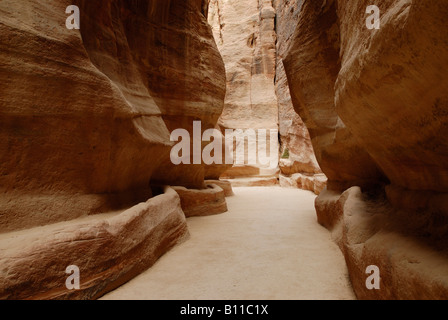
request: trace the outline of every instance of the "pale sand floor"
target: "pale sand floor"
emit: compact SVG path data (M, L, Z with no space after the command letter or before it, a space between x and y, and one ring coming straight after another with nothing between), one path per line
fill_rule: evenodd
M118 289L106 295L103 299L194 300L280 300L325 299L355 299L348 277L346 266L341 252L332 240L329 232L317 223L314 207L315 196L312 192L274 187L255 187L251 188L234 188L236 196L227 198L229 211L218 216L191 218L187 220L192 238L163 256L152 268Z

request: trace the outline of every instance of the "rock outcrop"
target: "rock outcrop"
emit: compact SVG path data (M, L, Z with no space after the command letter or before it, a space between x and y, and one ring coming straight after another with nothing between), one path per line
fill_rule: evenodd
M147 207L142 204L152 197L154 186L177 185L201 189L206 187L203 179L218 176L226 167L200 165L174 166L170 160L170 131L180 128L190 131L194 120L202 121L202 131L215 127L223 108L225 92L225 76L224 65L206 18L208 0L175 1L121 0L93 1L85 0L40 2L3 0L0 4L0 82L0 227L1 247L0 296L4 298L92 298L113 287L151 265L158 257L187 235L185 219L179 217L178 194L162 195L150 200ZM82 287L80 292L70 294L63 291L65 267L78 263L81 269ZM80 8L80 30L66 28L66 7L73 4ZM94 215L126 211L116 217L105 220ZM44 236L33 245L38 228L44 228Z
M330 228L345 257L349 271L352 284L358 299L370 299L427 300L440 299L445 300L448 295L448 257L446 247L446 239L431 240L429 235L420 235L421 230L407 228L406 221L408 217L400 215L391 205L384 200L380 201L376 198L370 198L361 192L360 187L354 187L341 194L335 192L323 191L316 201L316 207L319 220L322 224ZM366 273L367 268L372 265L378 267L380 272L379 290L369 290L366 285L366 279L370 275Z
M167 188L164 193L121 213L102 214L35 228L0 235L0 299L84 299L94 299L123 284L154 264L161 255L175 245L186 239L188 231L179 196L174 190ZM80 284L79 290L68 290L66 286L67 279L70 275L65 272L68 266L75 266L79 268Z
M215 184L207 184L207 189L195 190L182 187L172 187L178 194L181 200L181 207L186 217L202 216L206 216L223 213L227 211L226 194L222 188Z
M270 155L270 150L275 150L274 158L278 158L278 109L274 83L276 64L276 54L275 11L272 5L272 1L260 0L232 0L228 1L218 0L210 0L209 20L219 49L223 57L226 68L227 80L227 92L223 112L218 123L221 129L238 129L242 131L234 133L236 137L241 139L235 143L235 152L238 144L246 144L245 153L238 158L235 154L235 166L222 177L228 179L252 177L255 184L259 176L263 182L267 178L275 178L278 173L278 159L274 165L267 165L260 163L258 154L250 153L250 145L259 151ZM258 134L260 129L267 130L266 139L268 144L260 143ZM247 130L254 130L257 136L254 140L243 137ZM268 179L273 181L278 185L277 179ZM237 158L242 160L237 164Z
M446 253L448 237L448 161L446 133L448 129L448 82L445 74L448 67L448 34L443 22L448 13L448 6L444 2L432 0L414 2L372 1L362 0L355 3L335 0L304 1L292 44L284 63L289 82L294 107L308 127L319 164L329 180L328 189L319 196L316 202L319 221L334 231L346 258L354 288L359 298L377 298L446 299L448 286ZM381 290L367 290L365 269L367 265L377 265L382 272ZM375 3L381 11L380 29L369 30L366 26L366 8ZM363 194L358 189L342 194L344 190L353 186L361 187Z
M84 0L23 1L1 0L0 11L0 299L94 299L124 283L153 264L165 252L189 236L185 217L226 212L225 196L233 195L230 183L217 180L220 176L236 180L235 185L278 185L308 189L320 194L315 203L319 223L331 230L344 255L357 296L362 299L445 299L448 295L448 87L448 34L444 25L448 12L446 1L340 0L113 0L98 1ZM191 149L195 149L194 121L201 122L200 136L208 129L235 129L234 153L247 142L246 150L235 158L237 165L222 175L230 166L215 164L174 165L170 159L171 131L184 128L191 136ZM67 266L78 266L82 285L78 291L66 288ZM66 29L67 7L74 4L80 9L81 29ZM380 29L366 28L366 8L375 3L381 14ZM381 274L379 291L366 288L366 267L377 266ZM260 160L263 153L277 159L268 165ZM266 145L259 137L267 129Z
M286 188L295 188L312 191L318 196L326 187L327 181L326 175L322 174L307 175L298 173L295 173L289 176L281 174L280 177L280 186Z
M294 35L293 43L290 47L287 55L283 60L287 75L290 88L292 101L295 109L305 123L310 133L316 156L321 168L328 178L329 188L342 191L351 186L356 185L365 186L382 179L383 175L371 157L364 149L345 125L336 112L334 85L341 67L339 59L339 37L338 18L336 13L337 1L327 1L324 6L322 0L314 3L305 2L302 8Z
M190 128L194 119L202 120L202 130L214 127L222 110L225 91L224 67L205 17L201 12L201 1L189 1L169 4L156 1L142 1L130 2L115 0L95 4L90 1L77 1L81 11L82 26L79 31L65 29L65 1L57 1L49 5L34 4L36 12L27 11L28 4L3 1L2 48L2 75L1 146L1 173L2 198L0 231L8 231L76 218L84 215L102 212L146 200L150 194L150 182L200 187L204 185L204 166L189 166L187 171L183 168L172 168L169 154L171 145L169 133L176 128Z
M215 0L210 3L209 20L213 28L215 38L226 65L227 81L227 91L224 109L219 121L220 129L235 129L248 130L273 129L275 134L279 133L279 140L275 139L273 149L279 149L279 168L275 167L267 168L259 162L255 155L250 155L248 151L250 147L259 148L259 141L248 139L244 161L238 162L236 158L234 167L225 172L220 178L231 180L234 186L274 185L279 183L286 187L300 187L313 191L321 189L322 179L316 175L322 174L316 159L307 128L293 108L286 75L283 66L283 59L295 29L297 17L301 8L302 0L286 1L263 1L259 0L229 1ZM297 183L297 173L304 176L308 183ZM262 146L263 153L271 146ZM243 144L244 137L234 146ZM236 135L242 137L243 131ZM296 181L291 184L286 181Z
M279 0L274 0L273 3L276 10L276 24L277 44L275 88L278 101L279 125L280 143L281 141L280 152L281 159L279 165L281 171L280 180L281 187L290 187L299 188L312 191L318 194L325 186L325 178L322 177L322 173L316 159L310 137L306 126L300 117L295 111L292 103L288 83L283 64L283 59L286 55L288 49L294 34L299 14L303 4L303 0L293 0L289 1Z

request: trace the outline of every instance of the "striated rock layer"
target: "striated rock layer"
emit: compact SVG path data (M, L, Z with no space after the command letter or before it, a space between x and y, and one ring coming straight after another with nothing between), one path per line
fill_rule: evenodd
M0 4L0 174L0 238L7 239L12 251L3 247L0 253L1 267L0 290L2 298L92 298L148 267L174 244L183 239L187 233L184 219L173 217L181 211L174 196L162 196L146 209L140 204L150 199L154 185L177 185L205 189L204 179L219 176L225 167L200 165L174 166L170 160L170 132L180 127L190 131L194 120L202 121L202 130L215 127L223 108L225 92L225 76L224 65L206 18L208 1L202 0L175 1L121 0L91 1L87 0L21 1L2 0ZM67 294L60 289L61 272L78 261L85 281L79 293ZM126 220L99 222L89 215L123 211L128 209L140 216L128 226ZM66 7L72 4L80 8L81 30L66 29ZM47 227L45 236L39 241L31 237L39 227ZM25 237L12 236L22 229ZM49 272L41 278L46 265ZM78 225L82 228L79 235L75 230ZM58 223L68 224L58 230ZM20 268L22 253L25 264ZM42 255L30 254L34 249ZM42 267L30 267L31 263Z
M281 187L288 188L300 188L298 189L313 191L318 196L326 187L327 179L324 174L317 174L311 176L297 173L290 176L280 175L279 181Z
M294 35L294 39L287 55L283 60L288 78L292 100L295 109L307 126L311 137L317 159L323 171L327 175L330 189L344 190L352 185L369 185L373 181L381 180L382 174L376 164L344 124L336 112L334 86L340 69L339 52L338 46L339 42L338 18L336 13L337 1L322 2L316 1L304 3Z
M277 42L276 76L275 85L276 93L278 98L279 128L281 143L281 154L283 159L280 161L280 168L283 174L290 175L297 173L306 173L313 174L321 172L315 156L309 135L308 130L300 117L295 111L293 106L283 63L283 59L286 55L289 46L293 37L303 0L283 1L285 0L277 0L273 2L277 12L276 22Z
M448 68L448 34L443 22L448 13L448 6L442 1L356 1L304 1L292 44L284 63L289 82L294 107L308 127L318 162L329 180L328 189L316 200L319 222L335 232L346 258L355 290L359 298L420 298L445 299L448 291L447 273L448 209L448 145L445 137L448 129L448 82L445 75ZM382 272L382 290L366 290L366 264L379 266ZM379 30L366 28L366 7L375 3L381 11L381 26ZM346 188L359 185L364 193L359 191L341 194ZM345 205L347 196L357 198L350 206Z

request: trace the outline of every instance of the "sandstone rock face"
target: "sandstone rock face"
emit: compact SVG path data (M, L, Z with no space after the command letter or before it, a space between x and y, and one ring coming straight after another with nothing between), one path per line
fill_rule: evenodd
M180 198L174 190L167 188L164 194L149 200L124 212L98 215L31 229L0 235L0 299L94 299L124 283L148 268L165 252L188 236L188 232L184 214L181 208ZM78 266L80 273L80 290L67 290L66 280L70 275L65 273L67 266Z
M129 79L122 77L123 84L116 82L95 67L89 57L80 32L65 29L65 1L55 1L51 3L2 1L1 50L2 71L0 76L2 83L0 127L2 139L0 146L1 158L0 170L1 200L0 231L8 231L76 218L90 213L96 213L113 208L112 199L128 191L149 189L149 181L153 172L169 149L169 133L164 123L159 109L141 82L136 69L129 68ZM110 57L107 61L119 67L119 61ZM124 57L123 70L127 67Z
M208 1L202 0L175 1L75 0L71 3L62 0L48 1L0 1L0 82L0 237L11 240L12 250L2 247L0 254L1 265L0 296L6 298L93 298L148 267L174 244L183 239L187 233L184 219L179 216L178 195L156 197L156 205L142 206L152 195L152 187L159 185L179 185L204 189L205 176L217 177L226 167L200 165L174 166L170 160L170 131L180 128L190 131L194 120L201 120L202 131L215 127L223 108L226 83L224 65L206 18ZM79 293L65 293L58 271L64 276L66 265L78 262L87 282ZM66 7L73 4L80 8L81 30L66 29ZM101 222L91 215L114 212L122 212L127 209L138 216L133 221L125 214ZM33 244L36 227L46 228L42 239ZM23 237L14 238L15 232L24 232ZM46 267L49 271L41 278Z
M317 158L321 168L328 177L329 188L337 190L343 190L353 185L368 185L375 181L383 179L383 175L369 154L365 151L340 118L336 111L334 86L341 66L339 60L339 50L338 45L340 37L336 12L337 2L333 1L304 2L299 17L299 21L294 34L294 38L287 55L283 60L288 78L292 100L295 109L305 123L309 131Z
M290 188L297 188L311 191L318 195L324 190L326 186L327 180L326 176L323 174L310 175L306 175L297 173L290 176L280 175L279 182L281 187Z
M294 0L290 1L278 0L274 0L274 6L277 12L276 23L277 42L276 71L276 92L278 100L279 126L279 130L281 143L280 154L284 159L280 159L280 168L283 175L290 176L297 173L312 175L321 173L313 148L307 128L300 117L295 111L291 99L288 83L283 64L283 58L285 57L296 27L298 18L303 2L303 0Z
M445 138L448 126L448 82L445 75L448 65L448 34L442 20L448 13L448 6L444 2L429 0L416 2L374 1L356 1L304 1L292 44L284 62L294 107L308 127L319 164L329 179L328 188L316 201L319 222L333 230L345 255L355 290L359 298L446 299L448 284L447 279L446 242L448 238L447 153L447 142ZM381 290L367 290L365 270L367 265L377 265L382 271ZM379 30L366 28L366 7L375 3L381 11L381 26ZM357 189L340 193L351 186L361 186L364 193Z
M166 2L154 1L130 2L115 0L95 4L91 1L77 1L81 11L82 26L80 31L65 29L66 1L57 1L48 5L2 1L2 58L1 133L1 200L0 231L8 231L76 218L83 215L104 212L146 200L150 195L149 183L151 179L160 184L203 186L204 166L189 166L187 171L183 168L172 168L169 157L170 143L169 132L175 128L190 128L194 118L203 121L203 129L214 127L222 110L225 88L224 67L205 17L201 11L201 1Z
M359 299L403 299L407 300L424 299L432 300L437 299L445 299L448 295L448 261L446 247L446 240L439 240L436 245L428 241L427 237L415 236L416 232L410 232L403 227L404 216L399 219L390 218L397 214L387 203L369 200L362 193L359 187L353 187L341 195L330 191L325 191L317 198L316 205L320 222L328 227L332 227L333 235L340 247L347 262L353 287ZM371 265L376 265L380 271L380 290L368 290L366 286L366 268Z
M275 11L272 5L272 1L260 0L232 0L228 1L218 0L210 0L209 19L218 47L223 57L226 68L227 80L227 91L224 109L219 121L219 125L223 131L227 129L242 129L240 133L236 132L236 136L242 138L246 130L254 130L258 134L260 129L275 130L273 139L268 135L266 140L271 143L264 144L260 143L258 135L254 141L250 141L246 143L269 155L271 144L276 156L278 152L278 140L276 136L278 128L278 110L274 82L276 63L276 56ZM242 156L242 160L238 165L237 171L230 170L230 175L245 177L254 176L252 167L266 169L267 166L260 163L258 154L249 154L247 146L246 151ZM270 169L260 175L272 177L277 174L277 163ZM237 144L244 143L244 137Z
M227 91L225 107L218 124L224 129L272 129L279 130L280 154L284 159L279 160L279 168L285 180L298 173L310 176L321 173L306 126L294 110L282 61L295 29L297 17L303 1L258 1L254 0L238 1L222 1L216 0L211 2L209 16L209 20L213 28L216 41L225 61L227 76ZM278 170L268 170L248 153L250 147L258 148L261 141L247 139L248 147L241 162L235 161L235 166L224 173L221 178L230 180L239 185L266 185L266 180L270 183L279 176ZM242 144L241 140L235 144L235 149ZM318 181L310 177L309 182ZM277 138L275 144L273 149L277 149ZM271 147L266 145L262 151ZM314 190L314 186L307 188Z
M340 3L339 8L341 22L341 60L343 65L337 79L335 97L337 111L345 123L361 142L391 182L392 188L432 191L436 193L448 193L448 142L445 137L448 130L448 82L446 76L448 64L448 34L441 20L448 14L448 8L445 2L427 0L416 3L395 3L391 1L384 2L379 5L382 15L382 28L374 33L365 28L357 30L351 27L351 23L359 13L365 9L367 1L361 1L355 6ZM446 211L446 202L438 210Z
M307 127L299 116L295 111L292 103L287 78L283 64L283 60L291 43L297 23L298 17L303 4L303 0L294 0L290 1L278 0L273 1L277 14L276 21L277 43L276 72L276 92L278 99L279 127L280 139L281 142L280 153L281 158L279 164L281 172L279 181L281 187L295 188L299 188L312 191L318 194L326 187L326 181L317 162Z
M205 216L223 213L227 211L227 206L225 198L226 194L222 188L215 184L208 184L206 189L199 190L189 189L182 187L172 187L178 194L181 200L181 207L186 217L201 216Z

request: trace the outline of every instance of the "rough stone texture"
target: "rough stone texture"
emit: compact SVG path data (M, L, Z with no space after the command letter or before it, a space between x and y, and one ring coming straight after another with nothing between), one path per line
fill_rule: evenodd
M280 174L279 178L279 182L281 187L290 188L297 188L311 191L318 195L325 189L327 180L326 176L323 174L310 175L306 175L298 173L287 176Z
M270 0L231 0L227 1L219 0L210 0L209 21L212 26L217 44L225 62L227 78L227 91L224 109L219 121L220 129L239 129L243 130L252 129L259 133L258 129L278 130L278 110L274 84L276 51L275 44L276 39L274 22L275 18L275 11ZM267 168L261 164L256 154L249 155L247 147L239 169L243 176L248 176L254 167ZM247 142L268 155L271 147L270 142L266 146L259 143L258 135L256 140ZM278 140L275 135L272 147L277 158ZM243 133L236 133L237 137L242 137ZM278 167L276 162L273 168ZM239 144L245 143L241 140ZM267 138L268 143L271 138ZM243 172L246 167L247 172Z
M234 194L231 183L227 181L219 180L207 180L205 181L206 185L214 184L222 188L224 191L226 197L234 196Z
M214 215L227 212L226 194L222 188L215 184L208 184L206 189L196 190L183 187L173 187L180 197L181 201L181 205L186 217Z
M130 68L129 81L124 76L121 83L110 78L96 68L90 59L80 32L65 29L65 16L66 1L38 2L18 2L5 0L0 3L2 18L0 37L2 69L0 75L2 83L0 121L0 172L1 198L0 231L8 231L76 218L83 215L113 208L112 199L127 191L147 189L152 173L169 150L169 134L162 120L160 111L141 83L136 70Z
M414 1L360 1L356 2L319 0L304 2L293 42L284 63L290 86L294 107L308 127L319 164L329 179L328 189L317 198L316 205L319 222L333 230L347 261L353 285L359 299L446 299L448 290L448 265L446 246L448 235L447 197L448 181L447 143L446 136L448 128L448 82L445 77L448 66L448 34L443 22L448 13L446 2L432 0ZM382 290L365 290L366 270L367 265L378 265L382 273ZM379 6L381 13L381 29L368 31L365 24L367 6L372 4ZM357 188L341 193L350 186L361 186L364 194Z
M224 111L218 123L223 129L232 128L245 130L250 129L279 129L281 143L280 155L289 155L278 163L282 174L289 176L298 173L309 175L321 173L313 149L307 128L293 108L282 60L294 32L302 1L259 1L255 0L235 1L213 0L210 7L209 21L213 27L215 38L225 61L227 76L227 92ZM220 178L229 179L243 178L236 184L241 185L251 177L249 185L253 185L254 181L261 176L260 184L264 185L268 175L271 182L278 178L278 170L274 168L268 170L255 159L251 159L246 148L245 158L223 174ZM248 146L258 147L258 141L248 139ZM276 140L273 149L278 149ZM241 139L234 147L243 143Z
M6 248L0 253L2 278L0 286L4 298L91 298L145 269L185 235L184 219L174 219L174 197L162 197L146 209L137 204L148 200L152 195L152 186L172 184L198 188L205 187L204 178L219 176L226 166L208 168L204 165L172 166L169 156L171 144L169 132L181 127L190 131L194 120L202 120L202 130L215 127L224 104L225 88L225 68L207 21L207 0L176 1L120 0L92 1L88 0L22 1L1 0L0 5L0 218L0 237L7 239L21 229L24 233L10 251ZM61 290L65 268L76 260L87 265L82 273L89 287L78 294L68 295ZM121 211L129 208L131 213L141 212L135 221L110 221L110 227L86 216ZM68 30L65 26L67 5L78 5L81 13L81 30ZM44 236L33 244L25 239L33 239L38 227L48 228ZM57 223L63 223L62 232Z
M295 189L286 189L278 187L266 188L238 188L236 197L228 198L229 214L191 219L187 219L191 234L191 239L166 256L151 269L103 298L106 300L216 300L298 300L355 299L348 277L348 273L343 256L327 231L316 223L313 207L315 197L312 193ZM292 317L272 317L273 309L270 316L275 319L287 319ZM191 319L202 319L199 315ZM234 319L246 318L241 316Z
M338 45L339 41L338 18L336 14L336 1L319 1L304 2L292 43L286 56L283 60L289 83L292 101L295 109L307 126L312 140L317 159L323 171L328 177L329 188L342 191L353 185L368 186L373 182L381 180L383 176L373 160L344 124L336 112L334 87L340 68Z
M279 178L275 177L264 177L260 176L258 177L244 177L234 178L229 180L225 180L225 181L229 181L231 183L232 187L268 187L275 186L279 185Z
M339 4L341 24L341 55L342 67L337 79L335 97L337 112L390 180L393 188L399 188L402 198L406 189L410 191L432 191L436 194L448 192L448 141L446 137L448 130L448 81L445 73L448 68L448 33L443 22L448 13L448 7L445 1L424 0L416 2L403 2L385 1L378 5L382 13L382 28L376 32L353 28L351 23L366 7L368 1L361 1L355 6L351 6L346 3ZM446 196L444 202L435 199L426 205L440 214L447 214ZM397 207L401 207L401 203L395 201L395 196L388 197Z
M188 233L185 217L182 211L179 197L175 191L167 187L165 194L155 197L124 212L98 215L66 222L0 235L0 299L94 299L119 286L148 268L165 252L178 243L184 240ZM64 272L69 265L77 265L80 270L80 290L69 291L65 285L68 275Z
M201 1L183 1L179 2L110 0L104 2L74 1L81 9L82 26L80 31L65 29L67 1L55 1L44 4L32 1L25 3L6 0L1 3L2 20L1 29L1 90L0 137L0 170L1 200L0 231L8 231L66 220L125 207L146 199L150 196L149 183L151 179L160 184L190 185L200 187L204 184L204 165L172 168L169 158L170 142L168 129L191 127L193 118L203 120L202 129L214 127L222 110L225 91L224 67L205 16L201 12Z
M415 229L412 233L403 228L403 217L397 218L398 213L385 202L372 201L362 193L360 187L354 187L341 194L325 190L316 200L316 206L320 223L332 229L334 237L344 254L349 270L350 278L358 299L404 299L408 300L421 299L441 299L445 300L448 295L448 253L445 240L440 240L437 245L428 241L428 236L416 236ZM381 271L380 290L367 290L366 285L366 268L371 265L377 265Z
M278 100L279 126L280 140L281 140L280 155L285 158L280 160L280 168L283 175L290 176L297 173L310 175L313 174L320 174L321 172L315 156L308 130L300 117L295 111L291 99L288 83L283 64L283 59L291 42L297 23L303 0L274 0L273 3L277 13L276 20L277 47L275 87Z

